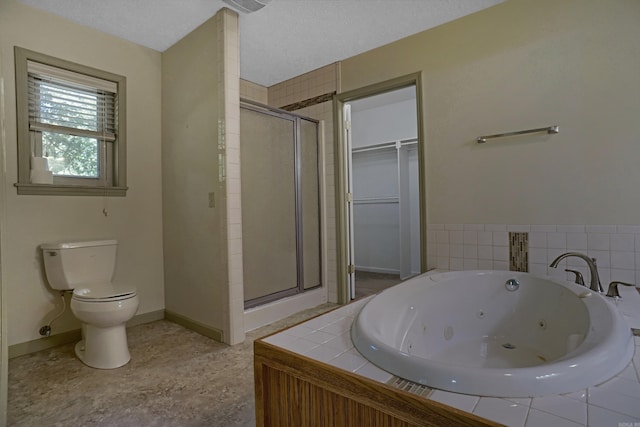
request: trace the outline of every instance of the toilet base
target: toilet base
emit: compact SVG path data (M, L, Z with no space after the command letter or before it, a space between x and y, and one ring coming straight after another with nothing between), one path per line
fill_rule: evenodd
M83 339L75 345L75 354L84 364L90 367L100 369L113 369L121 367L127 364L131 358L128 348L125 324L104 328L94 326L87 324L82 324L82 331Z

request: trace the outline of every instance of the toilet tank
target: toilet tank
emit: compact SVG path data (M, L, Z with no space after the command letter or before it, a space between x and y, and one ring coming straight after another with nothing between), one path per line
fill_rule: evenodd
M43 244L39 246L43 252L44 263L47 280L52 288L58 290L69 290L84 286L111 283L115 269L117 240L100 240L98 241L91 241L56 243Z

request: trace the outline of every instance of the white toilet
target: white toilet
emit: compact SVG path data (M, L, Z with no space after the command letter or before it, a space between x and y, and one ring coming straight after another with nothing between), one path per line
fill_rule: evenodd
M130 356L128 348L125 324L135 315L139 305L139 300L135 287L111 284L115 268L117 241L112 240L44 244L40 246L43 251L44 262L47 279L52 288L58 290L73 290L70 307L76 318L82 322L82 339L75 347L75 353L83 363L93 368L110 369L121 367L129 362Z

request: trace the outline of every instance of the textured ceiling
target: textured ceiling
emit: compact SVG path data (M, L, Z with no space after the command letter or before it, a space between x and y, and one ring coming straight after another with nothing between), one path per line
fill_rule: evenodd
M240 45L241 77L262 85L269 86L328 64L338 61L497 4L505 0L273 0L260 11L249 14L240 13ZM23 3L55 14L85 25L162 52L193 30L227 4L219 0L18 0Z

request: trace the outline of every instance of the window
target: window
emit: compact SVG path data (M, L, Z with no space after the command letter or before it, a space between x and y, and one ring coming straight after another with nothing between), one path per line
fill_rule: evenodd
M125 77L90 68L16 47L15 51L18 130L18 194L105 195L124 196L126 187Z

